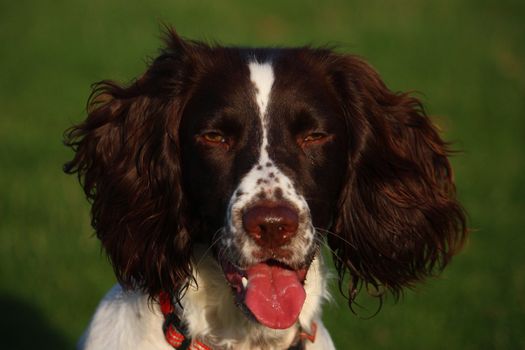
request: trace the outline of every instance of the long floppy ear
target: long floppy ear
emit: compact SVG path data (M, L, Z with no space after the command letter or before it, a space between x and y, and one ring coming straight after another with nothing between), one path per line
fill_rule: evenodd
M375 71L359 58L352 56L336 56L331 63L331 77L339 96L347 126L348 144L348 159L347 178L333 230L339 237L331 237L329 243L334 253L335 264L342 281L346 271L350 272L351 280L349 288L350 303L362 284L381 290L390 290L397 299L403 287L411 287L416 282L443 269L463 243L466 235L466 224L464 211L456 199L451 167L447 158L449 154L448 145L440 137L435 127L425 113L419 100L404 93L394 93L388 89Z
M166 49L152 63L144 75L129 86L123 86L111 81L105 81L95 84L88 105L88 117L84 122L67 130L64 142L76 152L74 158L64 166L64 171L69 174L77 173L86 195L92 204L92 225L110 258L119 282L125 287L140 289L154 297L162 290L175 292L192 274L189 258L191 241L184 222L184 201L180 178L178 131L188 76L191 72L191 57L196 48L179 38L174 31L169 31Z

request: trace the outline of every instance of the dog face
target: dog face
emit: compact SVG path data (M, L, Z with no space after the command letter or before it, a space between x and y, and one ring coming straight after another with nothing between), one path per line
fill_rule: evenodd
M66 142L75 150L75 158L65 166L68 173L77 173L92 205L92 224L110 257L120 282L126 287L140 289L155 297L161 290L177 295L192 276L192 247L197 243L210 246L239 305L259 322L271 328L287 328L295 322L305 298L303 285L310 263L324 241L328 241L342 283L346 271L351 275L350 296L354 296L360 283L384 287L397 295L401 289L444 267L462 243L466 234L464 213L455 197L447 148L416 98L390 91L371 67L354 56L337 54L327 49L248 49L217 47L181 40L174 32L169 33L166 48L137 81L126 88L107 80L96 85L87 120L69 131Z
M262 51L258 56L268 56L267 60L237 51L229 51L224 59L217 59L198 83L186 106L182 119L180 133L182 152L182 174L190 206L195 211L193 221L209 225L205 232L216 233L214 249L240 306L248 300L248 307L259 321L273 328L287 328L295 322L304 300L302 285L310 263L318 251L321 238L317 236L315 227L327 230L334 215L346 165L346 126L332 86L307 60L303 51ZM270 288L272 279L280 276L288 276L286 283L296 282L290 293L279 298ZM258 299L273 300L290 299L299 302L289 307L287 301L280 302L281 314ZM255 275L268 287L257 286ZM253 288L263 297L253 298ZM303 72L313 72L305 78Z
M255 58L245 57L239 52L232 51L238 61L232 59L216 62L213 68L199 84L186 106L180 131L181 145L183 152L183 176L190 201L200 204L198 212L200 222L206 222L216 229L226 226L228 233L243 232L242 215L246 208L260 201L282 202L294 210L301 219L299 231L309 231L312 224L326 229L333 217L346 167L346 126L332 88L323 76L301 78L301 72L310 69L305 61L302 67L296 67L300 62L300 52L273 53L281 59L272 62L258 63Z

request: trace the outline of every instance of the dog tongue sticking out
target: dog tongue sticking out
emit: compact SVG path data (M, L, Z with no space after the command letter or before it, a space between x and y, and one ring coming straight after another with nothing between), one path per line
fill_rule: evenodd
M306 297L305 291L297 272L277 266L261 263L250 267L246 272L248 282L245 299L245 304L260 323L270 328L277 329L285 329L290 327L297 321Z

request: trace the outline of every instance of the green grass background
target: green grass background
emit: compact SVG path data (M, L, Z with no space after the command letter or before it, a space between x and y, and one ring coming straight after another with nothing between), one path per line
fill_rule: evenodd
M361 302L370 307L359 311L360 318L352 315L341 298L326 308L325 319L339 349L525 349L525 157L525 2L472 0L326 1L92 1L0 1L0 349L72 349L102 295L114 282L113 274L89 225L89 208L75 179L62 174L61 165L72 155L61 143L63 129L83 119L90 83L106 78L128 81L144 71L146 59L157 54L161 22L173 24L182 35L193 39L216 40L225 44L260 45L338 44L343 50L360 54L376 67L393 90L419 90L426 106L444 132L444 136L464 152L453 159L460 196L470 215L469 225L475 229L467 246L442 276L408 293L397 305L388 299L379 315L367 320L362 319L374 311L374 302L362 295Z

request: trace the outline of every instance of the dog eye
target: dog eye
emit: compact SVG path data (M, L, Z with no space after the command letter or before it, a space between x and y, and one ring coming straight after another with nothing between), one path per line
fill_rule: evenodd
M302 146L306 146L310 145L321 144L329 140L329 135L322 132L314 132L309 134L302 138L301 143Z
M222 134L215 132L210 132L202 135L203 139L208 142L213 143L226 143L226 139L225 138Z
M222 133L214 131L210 131L212 132L206 132L202 134L198 137L200 141L206 144L213 146L219 146L227 148L229 148L229 140Z
M326 137L326 135L322 133L313 133L306 136L303 141L306 142L311 142L318 141Z

